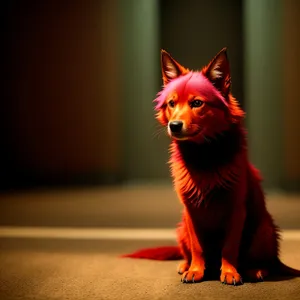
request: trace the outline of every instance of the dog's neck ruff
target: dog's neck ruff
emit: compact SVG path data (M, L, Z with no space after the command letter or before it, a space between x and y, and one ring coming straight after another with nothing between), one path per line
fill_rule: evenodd
M244 131L239 125L235 125L227 131L223 132L214 139L201 144L187 141L173 141L171 145L171 171L175 188L179 193L183 199L182 200L198 205L211 193L221 188L230 189L234 183L238 182L238 168L237 159L241 153L246 152L246 144Z
M210 138L199 144L191 141L173 141L171 147L172 161L181 161L188 167L200 171L212 171L217 168L227 165L234 159L235 155L245 148L246 145L245 140L245 132L237 125L233 125L230 129L219 134L214 138Z

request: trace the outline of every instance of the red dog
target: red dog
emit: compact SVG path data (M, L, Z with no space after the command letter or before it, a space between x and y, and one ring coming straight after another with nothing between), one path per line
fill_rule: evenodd
M158 120L162 125L167 127L168 133L172 139L170 164L176 192L184 207L182 221L177 230L179 247L167 247L146 249L124 256L139 258L159 259L163 260L184 258L184 262L179 265L178 271L182 276L182 283L200 282L205 276L221 269L220 281L232 285L242 284L242 276L258 282L269 273L285 274L299 276L300 272L284 265L279 259L279 234L271 216L267 211L259 173L251 164L248 159L246 136L242 122L244 113L230 92L231 80L229 64L225 47L214 58L209 64L200 71L190 71L178 63L166 52L162 51L161 58L164 87L155 100Z

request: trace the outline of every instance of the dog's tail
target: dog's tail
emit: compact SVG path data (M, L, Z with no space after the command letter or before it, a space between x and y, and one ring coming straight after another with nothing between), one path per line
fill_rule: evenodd
M290 267L286 265L282 262L279 260L278 260L275 273L280 276L285 276L300 277L300 270L295 269Z
M121 257L137 258L141 259L160 260L179 260L183 258L183 257L179 248L180 247L174 246L164 246L166 247L147 248L141 249L135 252L128 254L121 255Z

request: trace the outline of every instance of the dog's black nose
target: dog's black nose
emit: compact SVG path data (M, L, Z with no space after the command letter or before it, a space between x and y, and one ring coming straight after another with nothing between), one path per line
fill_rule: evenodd
M171 132L176 133L182 132L181 131L183 126L183 122L181 121L173 121L169 123L169 125Z

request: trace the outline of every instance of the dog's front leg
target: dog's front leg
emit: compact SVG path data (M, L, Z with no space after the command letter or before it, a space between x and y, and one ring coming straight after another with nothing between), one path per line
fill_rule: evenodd
M186 212L185 220L186 224L186 227L188 231L190 248L191 254L191 263L189 268L187 272L186 270L182 275L181 281L184 283L193 283L201 281L203 279L205 266L205 261L203 255L203 250L195 230L193 222L191 217L187 209Z
M226 231L225 239L222 251L222 259L221 274L220 278L221 282L227 284L234 285L243 284L242 279L240 275L237 270L237 266L239 253L240 243L245 220L246 216L246 208L243 202L233 207L228 221Z

